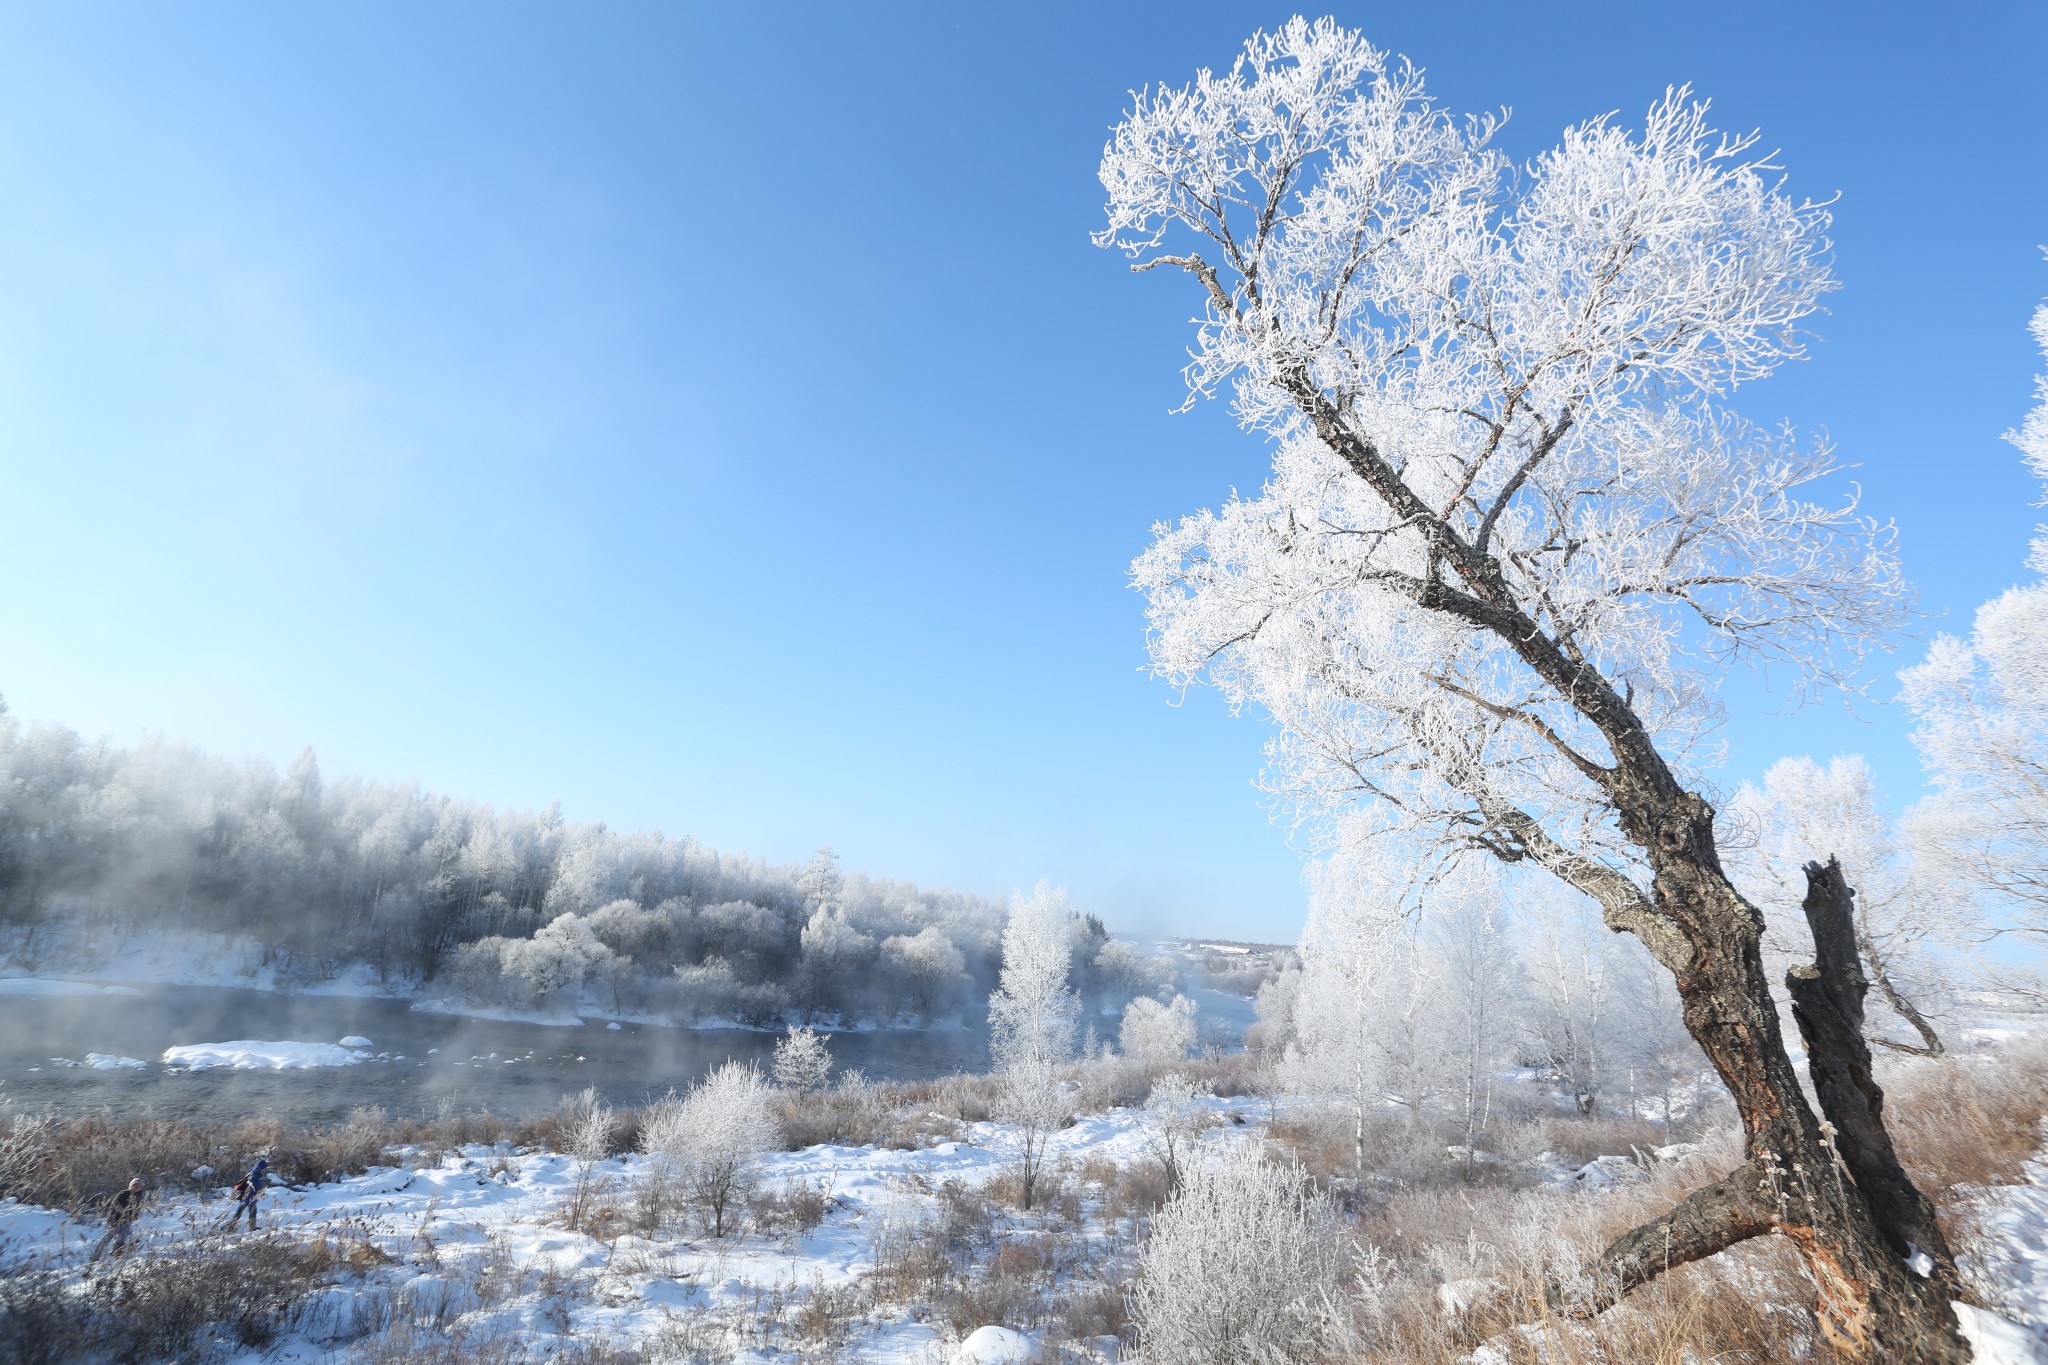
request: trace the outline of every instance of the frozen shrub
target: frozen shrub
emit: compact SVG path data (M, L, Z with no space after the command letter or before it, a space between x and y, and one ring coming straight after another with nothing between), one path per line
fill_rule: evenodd
M760 1156L774 1146L779 1135L771 1106L772 1090L755 1065L729 1061L706 1076L685 1098L672 1094L654 1106L643 1118L641 1136L643 1150L664 1159L654 1176L659 1182L678 1176L710 1219L714 1236L725 1234L729 1214L748 1188Z
M1149 1146L1161 1165L1169 1192L1178 1187L1184 1165L1201 1132L1212 1123L1210 1114L1200 1101L1208 1094L1207 1087L1176 1071L1161 1077L1153 1086L1145 1107Z
M567 1153L577 1161L577 1175L566 1220L571 1229L585 1230L589 1219L596 1165L608 1155L613 1115L611 1107L601 1099L594 1087L588 1087L576 1097L564 1099L564 1143Z
M9 1115L0 1112L0 1198L27 1196L44 1163L53 1151L57 1125L51 1114L46 1112Z
M1192 1000L1178 994L1169 1005L1148 997L1140 997L1131 1001L1124 1014L1120 1031L1120 1042L1123 1053L1129 1060L1143 1066L1173 1066L1186 1060L1196 1041L1196 1008Z
M1017 1186L1019 1206L1029 1211L1044 1173L1050 1140L1071 1114L1055 1068L1041 1064L1025 1064L1006 1070L1001 1077L1002 1086L995 1108L995 1118L1010 1128L1003 1140L1008 1150L1010 1173Z
M834 1063L825 1042L812 1028L791 1026L774 1048L773 1073L776 1084L787 1090L807 1092L823 1089Z
M1179 1190L1156 1215L1130 1299L1142 1359L1152 1365L1267 1365L1315 1359L1337 1334L1331 1309L1346 1294L1347 1247L1335 1208L1313 1191L1306 1173L1297 1166L1271 1163L1257 1144L1243 1143L1228 1149L1216 1162L1184 1170Z

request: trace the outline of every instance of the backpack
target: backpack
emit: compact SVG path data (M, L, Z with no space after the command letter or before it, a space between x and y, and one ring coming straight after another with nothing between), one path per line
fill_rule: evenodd
M245 1200L249 1192L249 1182L246 1177L238 1180L231 1190L231 1196L238 1201Z

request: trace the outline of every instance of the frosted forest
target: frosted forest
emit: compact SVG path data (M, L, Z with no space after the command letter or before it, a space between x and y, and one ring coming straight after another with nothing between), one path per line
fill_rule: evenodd
M0 1064L0 1361L875 1362L1196 1365L2048 1362L2048 534L2006 547L2019 585L1914 639L1910 557L1827 435L1775 424L1750 387L1809 354L1836 275L1836 204L1798 195L1763 134L1723 128L1703 93L1675 85L1647 108L1585 117L1533 158L1503 150L1505 114L1440 103L1419 66L1337 20L1292 19L1130 97L1101 146L1095 244L1187 327L1158 360L1189 410L1221 407L1270 466L1261 484L1154 526L1128 569L1160 698L1206 692L1268 735L1256 790L1304 869L1301 930L1286 944L1137 931L1082 911L1056 876L1002 899L883 879L824 850L792 864L322 770L310 749L282 770L159 739L124 747L0 710L0 1000L18 1040ZM1888 793L1863 754L1787 752L1729 782L1731 679L1764 670L1811 707L1895 695L1925 789ZM2048 302L2031 324L2042 377L1994 420L2036 491L2048 488ZM171 1022L125 1042L107 1017L155 1008ZM295 1036L230 1036L228 1018L275 1021Z

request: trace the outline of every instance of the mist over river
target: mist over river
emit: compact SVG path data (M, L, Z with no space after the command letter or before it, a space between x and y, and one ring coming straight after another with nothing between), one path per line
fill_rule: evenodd
M550 1109L565 1095L592 1085L613 1104L637 1105L689 1084L728 1058L768 1063L777 1034L741 1029L689 1029L627 1023L612 1031L601 1021L566 1027L471 1019L413 1010L407 1000L293 995L217 987L135 986L133 992L66 995L0 995L0 1079L17 1107L59 1112L225 1119L271 1114L302 1122L340 1120L357 1106L380 1105L394 1116L432 1117L442 1106L514 1116ZM988 1067L986 1034L955 1028L835 1033L828 1038L838 1071L859 1067L873 1079L921 1079ZM185 1071L164 1066L166 1048L241 1039L332 1044L345 1037L368 1038L371 1056L353 1065L276 1071L220 1068ZM82 1065L89 1054L140 1059L147 1067L99 1070Z

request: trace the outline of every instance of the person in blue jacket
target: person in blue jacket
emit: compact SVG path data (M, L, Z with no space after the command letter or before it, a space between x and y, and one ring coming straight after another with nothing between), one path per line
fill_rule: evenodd
M237 1182L231 1192L234 1203L224 1226L232 1229L246 1211L248 1217L248 1224L251 1231L256 1228L257 1201L271 1181L267 1158L259 1158L246 1176Z

